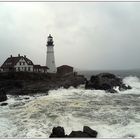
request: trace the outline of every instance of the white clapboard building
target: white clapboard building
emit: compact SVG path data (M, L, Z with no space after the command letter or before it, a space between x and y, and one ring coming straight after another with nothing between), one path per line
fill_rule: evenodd
M2 64L1 69L2 72L17 71L24 71L33 72L33 65L34 65L32 61L25 56L20 56L20 53L17 57L13 57L12 54L8 59L7 57L6 61Z
M13 57L12 55L8 58L6 60L2 65L1 68L1 72L11 72L13 71L18 72L22 71L27 72L32 72L43 73L47 73L47 71L48 67L44 66L36 65L34 65L32 61L24 55L25 56L20 56L20 53L17 57Z

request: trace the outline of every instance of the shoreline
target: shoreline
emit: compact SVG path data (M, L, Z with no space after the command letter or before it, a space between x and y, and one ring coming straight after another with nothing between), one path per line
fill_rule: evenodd
M6 73L0 73L0 89L2 88L5 90L6 94L15 95L24 95L40 93L48 92L48 91L53 89L57 89L61 87L68 88L71 86L76 87L82 84L85 84L86 78L82 75L75 75L74 73L64 76L60 76L57 74L48 74L36 73L18 72L8 72Z

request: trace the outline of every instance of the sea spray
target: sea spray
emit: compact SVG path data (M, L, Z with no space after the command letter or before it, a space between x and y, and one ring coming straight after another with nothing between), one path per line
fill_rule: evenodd
M28 96L29 97L28 101L24 96L15 97L13 96L9 96L7 101L8 105L0 107L0 117L1 121L0 130L0 137L3 138L48 138L50 134L53 127L58 126L63 126L65 129L67 135L73 130L81 130L85 124L93 129L98 131L98 138L129 138L131 137L140 138L139 129L140 131L140 83L138 77L126 77L123 81L133 87L133 89L119 92L114 94L99 90L85 90L82 86L77 89L72 87L68 89L61 88L57 90L53 90L49 91L48 96L44 95Z

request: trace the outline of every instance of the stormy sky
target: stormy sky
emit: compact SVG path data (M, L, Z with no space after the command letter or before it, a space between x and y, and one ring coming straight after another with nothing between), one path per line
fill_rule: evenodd
M55 54L56 66L59 66L65 64L73 66L78 69L87 70L130 69L139 69L140 67L140 3L126 2L97 2L99 3L91 2L85 2L81 3L71 2L61 2L35 3L17 2L7 3L1 2L0 5L0 64L2 64L6 58L11 55L16 56L20 53L21 55L25 55L32 60L34 64L38 64L45 65L46 61L46 50L47 52L46 43L48 34L52 34L54 38L54 48Z

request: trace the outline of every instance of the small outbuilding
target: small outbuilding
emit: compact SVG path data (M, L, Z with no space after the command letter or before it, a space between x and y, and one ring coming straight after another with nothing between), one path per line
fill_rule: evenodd
M64 65L57 67L57 74L62 75L66 75L73 74L73 67L67 65Z
M47 73L47 69L50 69L46 66L36 65L34 65L33 70L34 72L39 73Z

